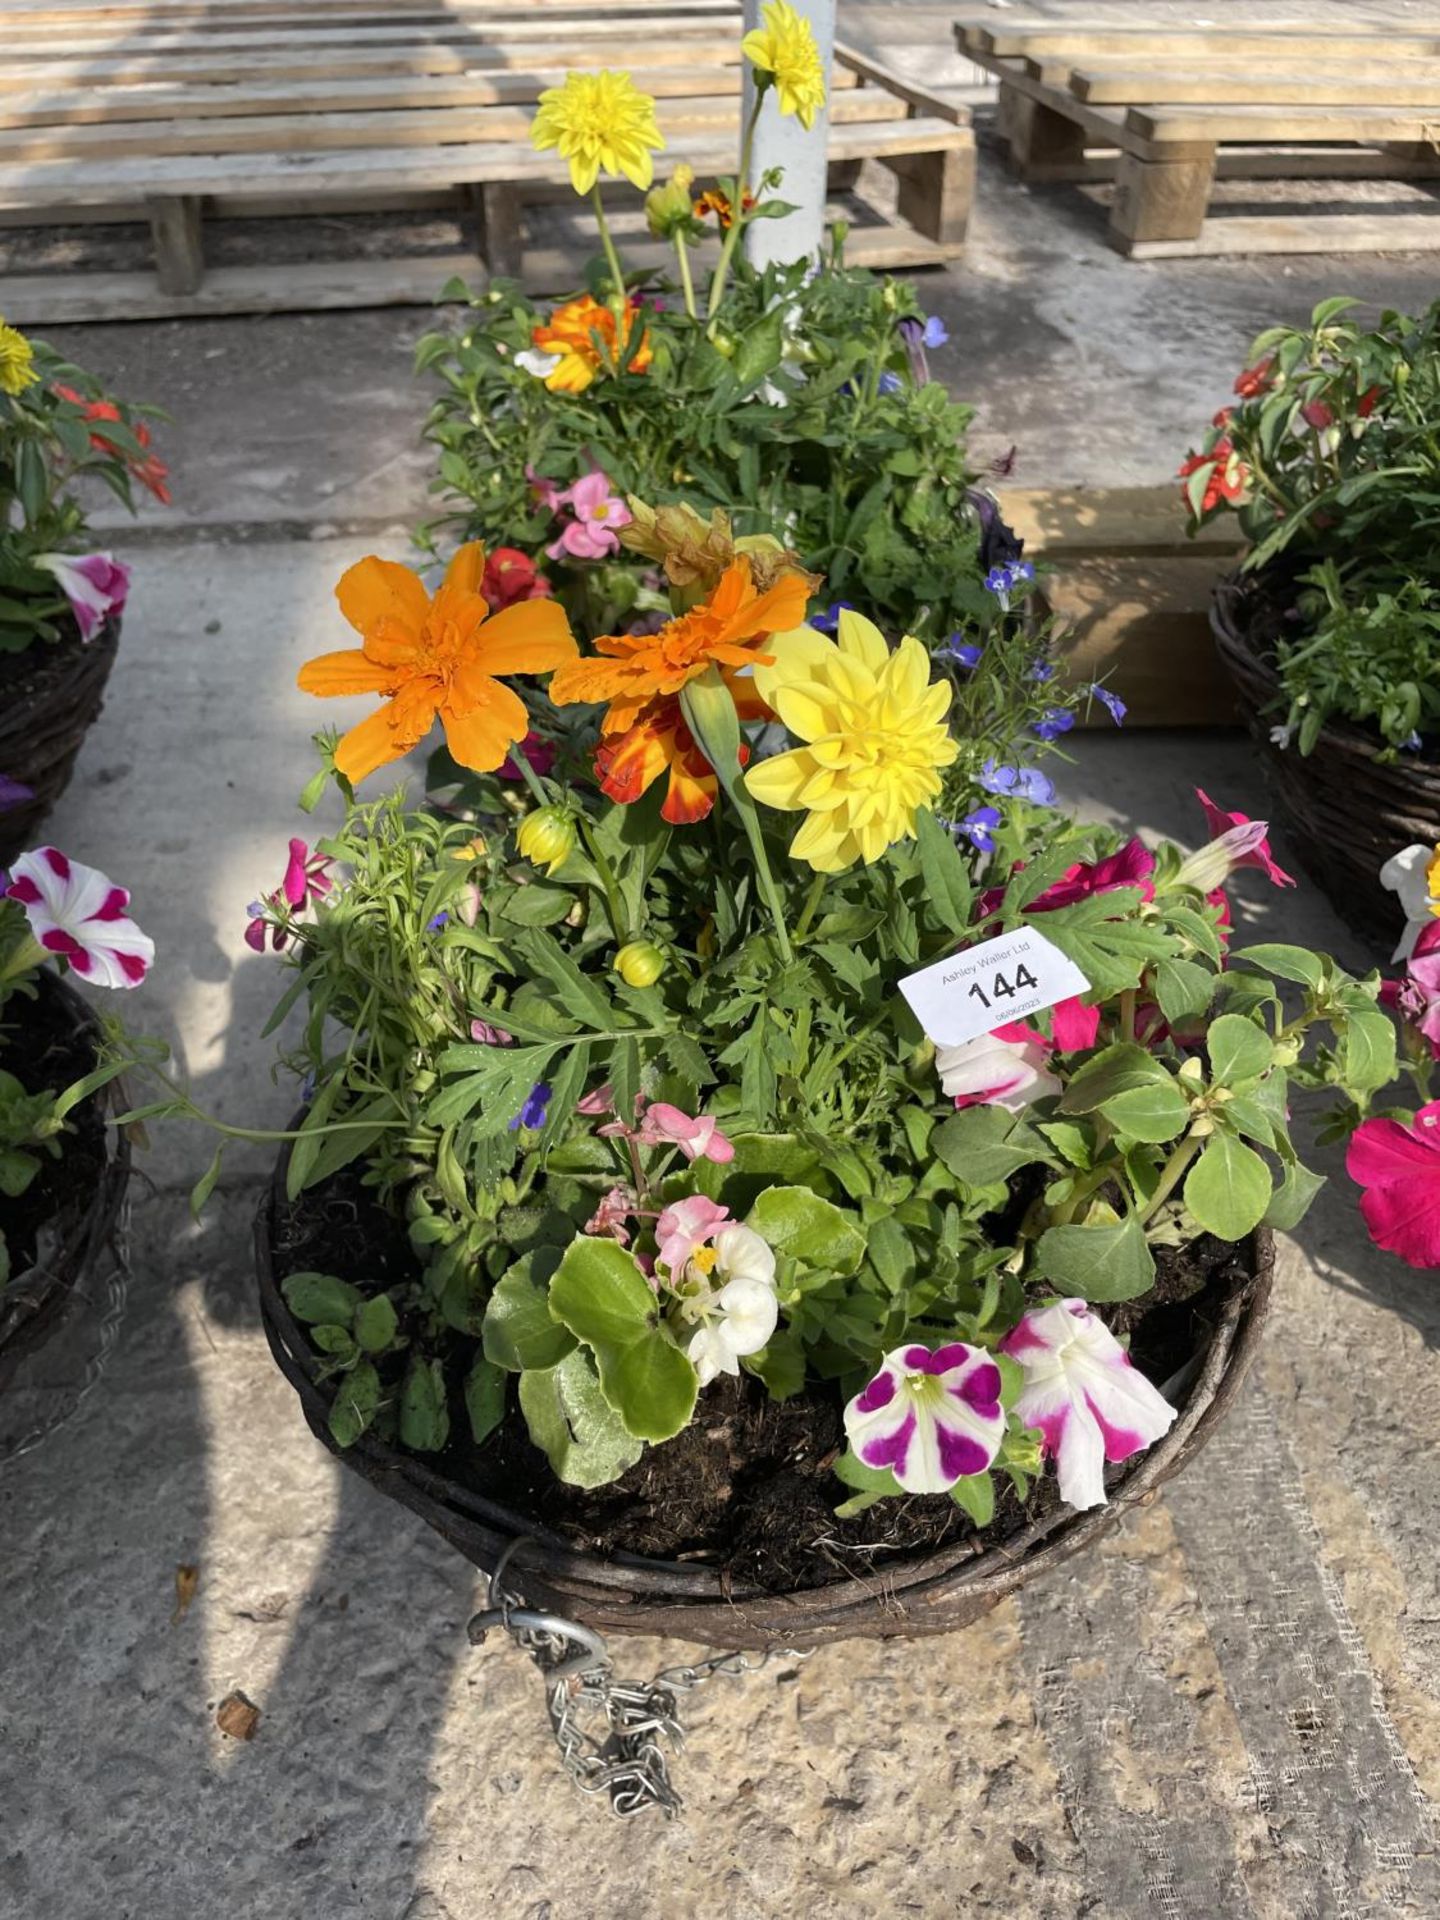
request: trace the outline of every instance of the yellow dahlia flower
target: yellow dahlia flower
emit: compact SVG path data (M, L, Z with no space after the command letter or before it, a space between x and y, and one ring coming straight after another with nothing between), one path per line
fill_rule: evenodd
M532 144L539 152L554 148L569 164L572 184L577 194L589 195L601 171L612 177L622 174L643 192L653 184L652 153L666 146L655 119L655 99L637 89L628 71L571 71L561 86L542 91L531 131Z
M948 682L931 683L929 655L917 639L906 637L892 655L876 626L855 612L840 614L837 644L808 626L766 641L772 664L754 667L755 688L803 745L752 766L745 776L746 789L759 803L783 810L809 810L789 852L819 872L840 872L859 860L873 864L893 842L914 836L916 812L941 794L940 770L955 760L959 748L943 722L952 696Z
M758 71L770 74L782 114L794 114L808 132L826 99L825 74L811 24L786 0L767 0L762 9L764 25L748 33L742 41L742 51Z
M30 342L22 333L7 324L0 317L0 391L13 396L18 395L35 383L38 377L34 370L34 353Z

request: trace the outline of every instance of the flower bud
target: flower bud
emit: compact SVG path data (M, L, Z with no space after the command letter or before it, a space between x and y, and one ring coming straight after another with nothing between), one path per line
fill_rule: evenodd
M658 947L647 941L633 941L621 948L614 958L613 966L627 985L638 989L651 986L665 970L665 957Z
M722 328L712 327L709 338L716 351L727 359L734 358L738 343L734 335Z
M644 200L647 225L652 236L665 241L694 223L691 193L694 177L693 169L686 164L676 166L668 183L652 188Z
M548 805L528 814L521 823L516 837L521 855L552 875L563 865L576 846L576 827L574 817L567 808Z

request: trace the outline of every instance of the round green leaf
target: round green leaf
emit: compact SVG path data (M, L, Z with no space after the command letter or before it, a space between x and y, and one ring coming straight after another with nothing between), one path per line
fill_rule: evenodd
M558 1364L574 1347L574 1337L551 1315L545 1286L534 1276L554 1264L553 1255L542 1249L512 1265L497 1283L487 1304L483 1324L484 1357L496 1365L513 1372L547 1368Z
M1210 1024L1206 1037L1211 1084L1230 1087L1257 1078L1269 1068L1274 1058L1273 1043L1260 1026L1239 1014L1223 1014Z
M549 1284L549 1312L578 1338L591 1345L627 1345L639 1339L657 1320L656 1297L632 1256L611 1239L581 1235L570 1244Z
M1189 1118L1189 1101L1172 1079L1130 1089L1109 1099L1099 1110L1122 1137L1143 1142L1164 1142L1175 1138L1187 1125Z
M1060 1292L1092 1301L1118 1301L1138 1297L1154 1285L1155 1273L1153 1257L1142 1226L1134 1216L1116 1224L1055 1226L1045 1231L1036 1246L1033 1274L1050 1280Z
M1231 1243L1242 1239L1259 1224L1271 1202L1273 1183L1269 1169L1258 1153L1230 1134L1214 1134L1185 1179L1184 1205L1200 1227Z
M356 1312L353 1323L355 1338L361 1349L370 1353L382 1352L394 1342L398 1328L398 1317L394 1306L388 1295L381 1294L365 1301Z
M334 1276L313 1272L298 1272L290 1275L281 1283L282 1294L295 1318L307 1323L342 1323L348 1325L362 1296L354 1286Z
M787 1253L807 1267L842 1275L854 1274L864 1256L867 1241L855 1217L804 1187L774 1186L759 1195L751 1209L746 1223L776 1250Z
M569 1484L592 1488L612 1481L640 1458L644 1447L629 1435L602 1395L591 1361L583 1350L575 1349L553 1368L523 1371L519 1383L519 1401L533 1441L544 1450L557 1476Z

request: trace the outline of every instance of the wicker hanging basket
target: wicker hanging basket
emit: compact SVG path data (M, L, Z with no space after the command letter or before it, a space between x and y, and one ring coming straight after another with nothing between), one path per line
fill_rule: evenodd
M118 650L120 622L112 616L89 642L82 642L77 629L54 643L38 642L19 654L0 653L0 774L31 788L34 798L0 813L0 868L35 844L43 821L69 783L84 736L102 711L103 696Z
M1250 638L1254 597L1247 589L1247 575L1233 574L1218 584L1212 604L1211 625L1219 652L1239 692L1242 710L1278 803L1277 817L1296 859L1326 895L1342 920L1387 960L1405 920L1396 895L1379 883L1379 867L1407 845L1440 843L1440 764L1406 752L1391 764L1379 761L1380 741L1341 722L1325 726L1310 755L1276 747L1269 735L1282 704L1278 675Z
M0 1288L0 1463L23 1452L70 1416L95 1384L115 1343L128 1285L128 1186L132 1158L127 1138L107 1128L105 1166L93 1188L70 1199L46 1225L36 1262ZM40 1000L59 1007L72 1031L92 1045L100 1040L100 1024L88 1004L57 976L47 972L38 977ZM14 1041L0 1059L13 1068ZM113 1088L91 1097L107 1103Z
M1011 1593L1111 1530L1128 1509L1149 1496L1202 1446L1232 1401L1252 1361L1270 1304L1274 1242L1264 1228L1250 1242L1250 1283L1232 1298L1183 1395L1178 1419L1165 1438L1135 1460L1105 1508L1080 1513L1058 1508L1019 1532L1002 1547L977 1551L973 1538L895 1560L880 1577L842 1579L821 1587L777 1595L727 1581L719 1569L582 1550L535 1519L470 1491L422 1459L367 1434L350 1449L336 1448L326 1424L334 1389L317 1378L318 1361L282 1296L271 1250L276 1206L284 1201L284 1155L256 1217L256 1256L262 1321L275 1361L298 1394L308 1426L346 1465L426 1521L474 1565L489 1573L511 1541L528 1536L509 1564L528 1605L552 1609L604 1633L676 1636L714 1647L804 1649L848 1638L938 1633L970 1624Z

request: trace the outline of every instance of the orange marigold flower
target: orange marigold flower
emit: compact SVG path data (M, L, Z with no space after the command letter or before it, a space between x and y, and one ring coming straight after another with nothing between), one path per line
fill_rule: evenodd
M730 198L718 189L708 189L693 202L693 211L696 218L703 219L708 213L715 213L721 230L728 230L733 223L734 211ZM747 191L742 194L742 212L748 214L755 206L755 196Z
M597 653L610 657L583 659L556 672L549 693L555 705L609 702L601 727L605 734L622 732L636 724L647 704L658 696L674 695L713 664L725 671L769 663L762 646L771 634L790 631L803 625L809 592L808 575L785 575L764 593L757 592L748 558L739 555L722 575L708 599L666 623L656 634L602 636L594 642Z
M525 704L498 676L546 673L576 659L577 649L563 609L550 599L523 600L492 615L481 591L486 556L479 542L459 548L433 598L413 570L370 555L342 576L335 593L343 615L363 637L362 648L333 651L305 664L297 679L301 689L321 697L378 693L387 703L344 735L336 752L335 766L354 784L419 745L438 714L453 758L476 771L493 771L531 728Z
M636 802L660 776L668 774L667 791L660 813L669 824L692 824L710 813L719 784L714 769L695 741L686 722L678 695L666 695L647 703L629 729L618 736L602 740L595 753L595 767L602 793L622 805ZM726 675L741 720L768 718L771 711L755 689L753 678L738 679ZM749 748L742 745L738 761L743 768L749 758Z
M615 309L584 295L554 308L548 320L532 329L532 344L540 353L558 357L557 363L544 374L545 384L553 391L578 393L585 390L605 364L615 365L623 358L639 323L637 302L632 298L626 304L623 338L619 338ZM629 372L645 372L653 358L648 331L642 330L640 341L629 363Z

